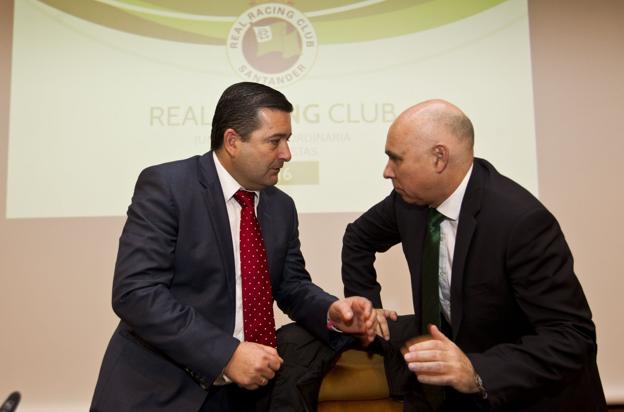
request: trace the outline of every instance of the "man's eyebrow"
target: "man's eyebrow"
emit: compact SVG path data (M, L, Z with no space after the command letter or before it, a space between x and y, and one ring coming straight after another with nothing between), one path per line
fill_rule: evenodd
M401 156L391 151L386 149L385 152L388 157L392 159L401 160L402 158Z
M283 133L276 133L269 136L267 137L269 138L273 138L277 137L280 138L284 138L289 139L292 135L292 133L287 133L289 134Z

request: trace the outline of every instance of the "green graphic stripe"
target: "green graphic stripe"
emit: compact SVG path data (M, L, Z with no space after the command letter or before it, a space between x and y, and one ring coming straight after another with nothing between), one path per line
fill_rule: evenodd
M329 14L310 18L314 23L324 21L324 22L335 21L342 24L346 20L394 12L400 12L405 9L414 7L424 3L433 2L438 0L392 0L390 1L386 1L365 7L339 13ZM317 7L318 10L323 8ZM330 6L326 8L332 8Z
M188 30L188 21L180 24L181 29L169 23L162 24L158 22L146 20L143 16L91 0L86 0L79 2L72 0L37 0L43 3L69 14L87 21L124 32L155 38L178 42L223 45L225 37L231 24L226 24L228 30L218 29L218 36L213 37Z
M312 19L320 44L347 43L368 41L408 34L430 29L457 21L471 16L502 3L507 0L436 0L421 3L411 7L395 10L380 14L357 17L343 20L325 21Z
M200 38L205 38L207 41L200 43L215 44L224 44L227 36L232 25L232 22L209 22L176 18L165 17L153 15L146 15L131 11L126 12L132 14L144 19L147 22L152 23L158 27L169 27L181 32L185 32L191 35L196 35Z
M220 45L224 43L234 20L249 7L249 1L229 1L226 6L198 0L182 0L175 3L176 9L171 8L172 0L117 0L116 3L130 6L126 9L94 0L38 0L44 3L82 19L114 29L145 36L183 42ZM460 20L502 3L507 0L389 0L379 3L330 14L322 14L318 12L343 6L357 5L358 1L346 0L339 1L311 0L300 0L294 4L299 10L313 14L310 18L321 44L349 43L375 40L407 34L429 29Z

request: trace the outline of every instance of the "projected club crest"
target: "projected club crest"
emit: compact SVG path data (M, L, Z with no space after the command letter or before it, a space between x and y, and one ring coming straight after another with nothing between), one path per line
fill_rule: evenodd
M318 45L316 33L310 21L298 10L285 4L269 3L253 7L242 13L234 23L228 35L226 46L227 54L233 68L243 79L278 87L292 83L302 78L311 68L315 60Z

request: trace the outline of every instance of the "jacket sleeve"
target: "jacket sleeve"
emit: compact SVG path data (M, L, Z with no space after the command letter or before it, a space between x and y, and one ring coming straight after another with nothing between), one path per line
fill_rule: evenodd
M141 340L185 369L196 379L209 386L223 370L238 345L239 341L210 322L190 305L182 303L172 294L170 287L174 274L174 259L178 234L178 210L172 195L170 185L162 168L152 167L143 171L138 179L126 223L121 236L114 277L112 302L114 311L132 330Z
M338 298L329 294L313 283L310 276L305 267L305 261L300 248L297 211L290 198L290 224L287 243L287 247L280 285L274 285L275 300L282 311L312 334L317 338L327 343L335 350L339 350L352 341L346 336L330 331L326 328L327 319L326 318L329 307Z
M381 308L382 304L380 295L381 287L377 280L377 275L374 265L377 252L384 252L394 245L400 243L400 235L398 230L395 209L397 198L396 192L392 192L389 196L371 208L355 221L347 226L343 239L342 258L342 276L345 296L363 296L372 301L374 308Z
M588 304L573 269L573 259L560 228L554 217L542 206L527 212L516 221L508 239L506 251L506 269L519 307L533 327L533 333L523 336L516 342L496 345L484 352L467 354L483 381L488 393L490 404L493 408L537 394L549 385L564 382L587 365L596 356L595 329Z

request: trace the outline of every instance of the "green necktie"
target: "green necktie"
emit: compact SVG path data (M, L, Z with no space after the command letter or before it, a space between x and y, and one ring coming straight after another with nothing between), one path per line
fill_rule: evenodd
M441 310L439 296L439 252L441 235L440 234L440 223L444 220L445 216L441 214L434 208L429 208L427 219L427 230L424 243L422 261L422 286L421 305L422 333L427 335L427 324L433 324L440 328L441 320ZM423 384L422 387L424 395L433 410L437 411L445 399L445 395L444 388L440 386L428 385Z
M439 257L440 235L440 224L445 217L434 208L429 208L427 222L427 230L423 248L422 263L422 282L421 307L422 333L427 334L427 325L430 324L436 325L439 329L441 320L441 313L439 295Z

